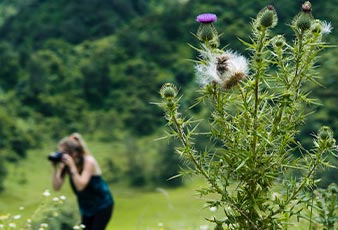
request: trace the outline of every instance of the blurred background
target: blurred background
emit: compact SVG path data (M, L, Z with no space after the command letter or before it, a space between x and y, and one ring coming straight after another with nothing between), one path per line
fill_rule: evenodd
M158 229L165 225L172 229L198 229L205 224L203 217L210 215L210 210L203 209L203 201L191 199L194 189L204 183L196 179L169 178L177 174L183 164L174 151L175 143L166 141L153 141L164 135L165 122L162 111L151 102L160 102L159 89L165 82L174 82L184 96L182 110L194 103L196 86L193 65L188 59L195 59L196 53L187 44L198 45L192 33L197 31L196 16L201 13L214 13L219 17L215 25L222 35L220 44L249 56L238 38L249 41L251 19L267 4L273 4L279 16L279 23L273 32L283 34L291 41L294 37L288 25L299 11L303 1L297 0L270 1L224 0L34 0L0 0L0 214L15 213L19 207L27 207L22 211L26 216L40 204L42 191L51 189L50 180L51 168L46 156L55 150L58 140L75 131L83 135L92 153L98 160L117 200L116 212L109 229ZM323 125L329 125L336 134L338 130L338 109L337 105L338 87L338 48L330 48L322 52L318 65L322 86L315 86L310 95L321 103L310 108L314 113L309 116L298 138L308 147L312 141L312 135ZM336 11L338 0L312 1L314 17L331 23L334 31L326 37L329 44L338 44L338 20ZM63 192L69 196L68 207L63 209L54 220L53 229L63 229L77 221L77 211L73 204L74 199L67 185ZM322 180L320 186L325 187L332 182L337 182L338 170L331 169L317 173ZM203 108L197 107L189 113L195 116L203 116ZM202 148L209 140L198 140Z

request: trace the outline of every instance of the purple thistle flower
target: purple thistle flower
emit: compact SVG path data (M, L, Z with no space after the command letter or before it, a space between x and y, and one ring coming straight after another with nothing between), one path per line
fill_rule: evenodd
M215 14L207 13L203 13L205 14L201 14L197 16L196 21L200 23L204 23L206 24L211 23L217 21L217 16Z

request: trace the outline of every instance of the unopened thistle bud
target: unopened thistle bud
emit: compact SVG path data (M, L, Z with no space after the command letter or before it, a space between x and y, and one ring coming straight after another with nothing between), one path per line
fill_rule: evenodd
M332 193L333 194L337 194L338 192L338 188L336 184L333 183L328 186L328 191Z
M298 18L297 22L296 23L297 29L298 27L301 31L305 31L308 30L311 26L312 22L310 21L312 21L308 14L302 13L301 14Z
M274 47L278 47L279 48L283 47L286 43L285 39L283 35L279 35L275 36L272 40L272 44Z
M300 14L298 16L296 20L296 27L300 29L301 31L305 31L311 28L312 23L313 19L311 12L312 10L311 2L307 1L303 4L302 5L302 10Z
M200 23L199 27L197 31L197 38L201 41L205 42L209 42L213 45L217 47L219 42L218 32L212 23L217 21L217 16L214 14L208 13L204 13L206 14L201 14L197 16L196 21Z
M167 83L165 84L161 87L160 92L162 98L168 100L170 100L176 97L177 95L177 89L175 85L171 83Z
M307 1L303 3L302 6L302 11L305 13L311 13L312 9L312 6L310 2L308 1Z
M269 28L270 28L274 27L277 23L278 19L277 14L274 7L271 5L268 6L264 8L258 13L257 18L258 27Z
M317 34L321 33L321 28L322 26L320 21L319 20L315 20L311 27L311 31L315 34Z
M320 128L319 133L319 138L325 140L323 139L328 139L332 137L332 132L330 128L326 126L324 126Z
M321 143L322 146L329 147L335 147L336 142L333 136L333 133L329 126L324 126L319 129L318 138L318 143Z

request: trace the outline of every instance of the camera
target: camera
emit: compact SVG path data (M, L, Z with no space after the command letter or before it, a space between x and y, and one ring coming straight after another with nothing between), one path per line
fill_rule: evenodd
M48 160L54 163L58 163L61 162L63 154L62 152L58 151L52 153L48 156Z

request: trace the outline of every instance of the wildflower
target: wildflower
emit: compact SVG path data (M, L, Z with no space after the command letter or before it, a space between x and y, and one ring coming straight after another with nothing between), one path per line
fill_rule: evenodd
M20 211L24 210L24 208L22 205L20 208L19 206L19 210L22 210Z
M327 34L331 33L331 32L333 28L330 22L322 21L321 24L321 33L323 34Z
M10 227L8 228L16 228L16 224L12 222L11 223L10 222L8 226Z
M0 218L0 220L4 220L8 219L9 216L7 215L1 215Z
M45 190L43 193L44 196L47 197L51 195L49 191L50 190Z
M214 14L208 13L204 13L206 14L201 14L197 16L196 21L200 23L199 27L197 31L197 37L200 41L207 42L211 45L211 46L216 47L219 45L218 33L212 23L217 21L217 16Z
M63 196L60 196L61 201L62 200L66 200L66 197L62 195Z
M54 202L58 202L59 200L59 198L58 197L54 197L53 200Z
M13 216L13 219L16 220L21 218L21 215L17 215Z
M200 230L208 230L209 228L210 227L206 225L202 225L198 228L200 228Z
M48 228L48 224L46 223L41 223L40 226L39 230L43 230Z
M86 226L82 224L80 224L80 228L83 229L85 229Z
M0 228L4 228L4 225L2 224L0 224Z
M200 23L209 23L216 22L217 20L217 16L214 14L208 13L204 13L206 14L201 14L197 16L196 21Z
M75 229L81 229L80 226L76 225L72 228Z
M210 209L208 209L212 212L215 212L217 209L217 207L210 207Z

